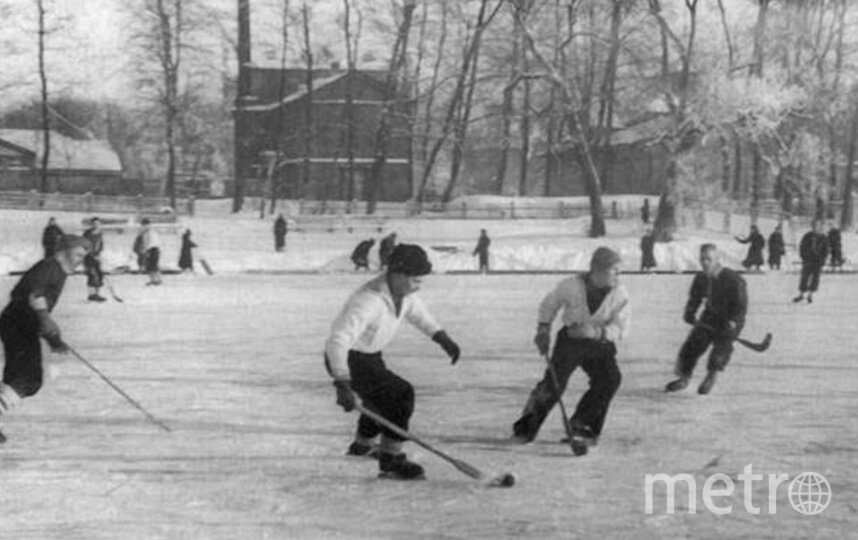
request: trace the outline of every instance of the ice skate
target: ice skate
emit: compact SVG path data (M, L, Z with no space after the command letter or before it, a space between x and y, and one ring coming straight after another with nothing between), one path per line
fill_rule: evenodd
M425 478L423 467L413 462L409 461L404 453L396 454L381 453L379 461L379 478L403 480L416 480Z

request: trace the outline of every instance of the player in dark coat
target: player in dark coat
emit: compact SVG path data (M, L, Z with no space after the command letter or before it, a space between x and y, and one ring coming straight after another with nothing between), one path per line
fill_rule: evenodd
M799 288L800 294L792 300L797 303L802 301L806 292L808 304L813 302L813 293L818 290L821 272L828 257L829 241L823 230L823 221L818 219L813 222L813 229L805 234L800 243L800 254L802 261L802 267Z
M781 266L781 259L785 254L785 246L782 232L782 228L779 224L771 234L768 241L768 252L769 250L768 263L771 270L779 270Z
M275 247L276 251L281 252L285 250L286 237L288 230L288 226L284 217L281 213L275 221L274 226Z
M657 266L657 262L654 254L655 236L652 231L647 231L642 237L640 242L641 256L641 271L644 272L648 271Z
M486 274L489 270L489 248L491 241L485 229L481 229L481 233L476 246L472 254L474 256L479 256L479 271Z
M9 303L0 315L0 338L3 342L5 357L2 382L0 386L0 419L18 405L22 399L36 394L43 384L43 369L40 336L49 344L53 352L63 353L68 350L62 339L59 327L51 315L63 289L67 275L73 273L83 260L90 247L89 241L79 236L66 235L60 243L56 252L52 257L43 259L28 270L13 289ZM7 439L0 432L0 443Z
M741 264L746 268L756 267L756 270L760 270L760 268L764 263L763 251L766 243L764 238L755 224L750 227L750 233L748 237L744 239L736 237L736 240L744 244L750 244L746 258Z
M641 219L644 225L649 224L650 220L650 210L649 199L645 199L641 208Z
M193 256L192 249L198 245L191 240L191 229L186 229L182 236L180 256L178 264L180 271L191 270L189 271L194 272Z
M830 255L830 263L833 269L838 270L842 268L844 262L842 250L842 240L841 231L836 226L832 226L828 232L828 236Z
M57 225L54 217L50 217L48 224L43 231L42 240L42 244L44 252L44 258L52 257L56 251L59 244L62 240L64 234L61 228Z
M88 296L88 301L95 302L103 302L107 299L99 294L99 290L103 285L104 273L101 267L101 254L104 248L102 231L100 227L101 223L99 217L94 217L90 220L91 226L84 232L83 237L89 241L91 246L89 251L84 259L84 268L87 276Z
M351 259L355 266L355 270L364 269L369 270L369 264L368 255L370 250L375 243L375 239L368 239L361 242L356 246L351 255Z
M390 256L396 244L396 233L394 232L388 235L381 240L379 248L379 254L380 266L382 269L386 268Z
M687 385L698 360L711 345L707 368L707 375L698 388L698 394L708 394L712 389L718 372L723 371L729 362L733 349L733 340L738 337L745 323L748 301L745 279L736 272L721 265L719 252L714 244L704 244L700 250L700 263L703 270L694 277L684 313L684 321L694 326L680 350L675 369L678 378L666 385L666 392L682 391ZM705 309L698 320L697 313L702 303Z

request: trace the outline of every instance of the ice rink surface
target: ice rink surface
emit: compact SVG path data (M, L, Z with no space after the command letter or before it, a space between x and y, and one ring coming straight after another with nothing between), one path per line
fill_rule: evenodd
M638 538L847 538L858 528L858 382L856 320L857 277L825 274L814 304L792 305L797 275L749 276L750 312L744 336L756 341L769 331L775 335L771 349L762 355L739 347L709 397L694 392L704 373L705 357L686 392L670 396L661 391L671 378L675 355L688 329L680 319L691 275L623 276L633 300L633 331L617 355L625 379L612 407L601 442L587 457L575 458L559 440L564 435L557 413L552 413L535 443L523 447L506 444L511 426L544 366L531 343L537 303L562 275L429 276L420 294L464 352L454 368L436 345L409 327L384 354L389 365L415 384L418 399L411 430L444 451L489 473L515 472L520 480L512 489L486 489L435 456L410 443L405 449L427 469L428 480L410 483L376 479L376 462L344 456L358 416L344 413L334 404L334 392L320 356L330 323L351 291L368 278L365 274L263 275L167 276L161 288L146 288L142 275L113 278L124 303L86 304L83 277L70 278L55 314L67 341L173 431L162 432L71 356L58 365L58 375L2 422L10 441L0 448L0 539L363 539ZM820 473L831 483L832 503L820 516L804 516L791 508L786 482L772 493L764 480L750 484L751 503L761 514L747 510L740 475L748 464L756 475ZM656 488L652 513L645 510L645 474L690 474L696 481L696 514L689 514L687 489L677 488L675 513L667 513L665 488ZM708 476L723 472L735 482L734 495L715 498L732 512L717 516L706 509L700 493ZM564 400L571 411L587 382L581 371L575 373ZM0 277L0 297L5 299L16 278ZM777 512L768 512L771 495Z

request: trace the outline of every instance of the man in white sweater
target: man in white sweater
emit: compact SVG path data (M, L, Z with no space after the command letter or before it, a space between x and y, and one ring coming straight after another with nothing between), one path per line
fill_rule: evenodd
M534 341L540 353L547 357L551 341L551 325L561 308L563 325L557 333L553 353L549 361L551 366L531 393L519 419L513 424L514 438L523 443L532 441L551 410L560 398L573 371L580 366L590 378L588 391L582 396L570 421L576 455L585 454L588 446L595 444L602 430L610 403L621 382L621 375L616 362L616 341L624 338L629 329L631 312L627 290L618 280L620 261L619 254L606 247L599 247L592 256L589 272L564 279L543 300L539 307L537 332Z
M418 290L423 277L431 272L432 267L423 249L416 245L400 244L392 250L385 273L366 283L351 296L333 323L325 348L325 365L333 378L337 393L337 403L347 412L353 410L359 397L365 406L406 431L414 408L414 389L410 383L388 369L382 358L382 350L393 339L401 321L406 320L440 345L455 364L461 354L458 345L441 329L419 297L413 294ZM414 479L423 477L424 472L421 466L408 460L401 449L403 438L364 415L359 418L355 439L347 451L349 455L370 455L375 438L380 434L379 457L380 476L385 478Z

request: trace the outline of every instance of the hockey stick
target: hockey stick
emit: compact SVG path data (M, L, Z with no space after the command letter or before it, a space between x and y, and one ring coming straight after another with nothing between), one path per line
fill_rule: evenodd
M112 280L105 274L103 277L104 281L107 286L108 290L115 301L119 303L123 303L125 301L120 297L119 297L115 290L113 286Z
M370 410L360 403L356 403L354 408L358 411L401 437L410 440L453 465L457 469L472 478L484 482L487 487L510 487L515 484L516 477L511 473L507 473L491 478L487 479L487 475L475 467L461 460L455 458L435 448L423 440L394 424L390 421L377 413Z
M557 399L561 414L563 424L567 437L568 442L574 454L578 454L574 441L572 427L571 428L569 417L562 398L562 393L556 372L548 354L547 353L543 355L546 362L548 372L552 381L554 388L557 393Z
M66 344L66 348L82 363L95 373L113 389L129 402L133 406L141 412L154 424L168 432L172 431L167 425L155 418L152 414L147 411L135 400L114 383L92 364L83 357L74 349L70 346Z
M759 343L750 341L740 337L732 337L731 339L746 347L747 348L756 352L764 352L770 347L772 340L772 333L766 333L763 340ZM698 322L693 325L714 333L719 333L716 329L711 326L700 322Z

